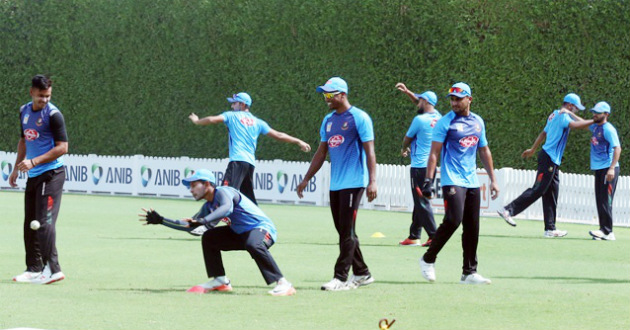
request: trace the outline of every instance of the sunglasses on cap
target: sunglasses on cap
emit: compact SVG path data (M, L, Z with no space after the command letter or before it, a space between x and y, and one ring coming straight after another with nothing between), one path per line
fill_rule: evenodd
M468 91L465 90L461 88L457 87L451 87L448 92L450 94L454 93L457 94L462 94L469 95Z
M325 99L330 99L337 95L341 93L342 92L330 92L328 93L322 93Z

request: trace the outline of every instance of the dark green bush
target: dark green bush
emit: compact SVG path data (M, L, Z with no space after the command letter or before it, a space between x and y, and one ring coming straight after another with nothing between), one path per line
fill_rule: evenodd
M484 117L496 167L534 168L534 160L522 161L519 154L530 146L543 127L547 114L561 105L563 95L576 91L588 107L604 99L613 107L611 121L617 128L624 147L629 146L630 13L628 1L538 1L398 0L328 1L274 0L258 1L112 0L20 1L0 0L0 81L3 87L0 91L0 150L14 151L19 134L17 108L30 99L27 92L32 74L50 73L55 81L53 101L66 116L72 154L179 156L221 158L228 157L225 126L195 127L186 118L191 111L203 116L217 114L230 108L224 98L238 91L248 91L255 100L251 111L276 129L300 137L316 148L319 141L318 130L327 107L314 88L336 74L345 78L350 86L350 102L368 112L375 122L377 159L379 163L401 163L397 150L416 109L393 86L402 80L414 91L434 90L440 98L437 109L447 112L446 90L456 81L467 81L473 89L473 111ZM563 163L564 172L589 173L589 132L572 132ZM298 147L260 138L258 158L309 161L311 155L300 153ZM622 154L622 174L628 175L629 151Z

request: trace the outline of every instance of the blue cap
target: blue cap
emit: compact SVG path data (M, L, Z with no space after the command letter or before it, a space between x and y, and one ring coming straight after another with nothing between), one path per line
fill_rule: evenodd
M468 97L472 97L472 94L471 89L468 84L461 82L459 82L455 84L449 89L449 93L448 96L452 96L451 95L455 96L459 98Z
M252 102L252 99L249 94L245 93L246 92L242 92L235 94L231 97L227 98L228 102L233 103L237 102L241 102L247 105L247 106L251 106Z
M198 181L206 181L216 185L216 180L215 176L210 170L204 169L198 169L190 176L182 180L182 182L189 190L191 182Z
M342 92L348 95L348 86L346 82L346 81L339 77L331 77L325 84L321 86L318 86L316 90L318 93L331 92L337 92L335 91Z
M420 94L415 94L416 97L424 99L432 105L435 106L438 100L437 96L434 92L430 91L425 91L424 93Z
M585 108L581 103L580 97L577 94L573 93L568 93L564 98L563 102L572 104L578 107L579 110L584 110Z
M589 111L593 112L598 113L610 113L611 111L610 105L606 102L603 101L598 103Z

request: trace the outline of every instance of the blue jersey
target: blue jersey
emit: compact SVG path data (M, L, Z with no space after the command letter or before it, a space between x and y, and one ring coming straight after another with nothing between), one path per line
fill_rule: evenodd
M50 124L50 117L56 113L60 112L58 108L49 102L43 109L37 111L33 111L31 101L20 108L20 113L22 132L26 146L26 158L31 159L44 154L55 147L55 141ZM28 171L29 178L36 177L47 171L63 166L63 157L59 157L51 162L40 164Z
M412 142L410 146L411 168L426 168L431 147L433 127L442 116L438 111L435 111L430 113L424 113L416 116L412 122L406 134L407 137L412 139Z
M259 228L263 229L270 234L275 243L278 235L276 229L270 218L266 216L262 210L244 195L232 187L226 186L218 186L215 190L227 193L233 200L233 196L240 195L240 201L232 207L226 216L229 220L230 227L235 233L240 234ZM204 204L196 217L204 217L216 210L220 206L216 197L213 201L209 201Z
M363 143L374 140L373 124L371 119L367 113L356 107L352 107L339 115L335 110L329 114L323 119L320 131L321 142L327 142L331 165L331 170L330 191L336 191L344 189L367 187L369 180L369 175L368 171L365 151L363 148Z
M459 116L455 112L451 111L439 120L436 124L433 131L432 141L443 143L441 155L441 186L457 186L467 188L476 188L480 187L479 181L476 172L476 152L478 147L484 147L488 145L486 137L484 120L481 117L471 112L468 116Z
M248 111L228 111L221 114L224 118L224 122L228 129L229 135L229 155L230 161L243 161L255 166L255 153L257 146L257 140L260 134L266 135L271 129L269 125L264 121L254 116Z
M573 120L569 114L559 114L560 110L555 110L548 118L544 130L546 133L546 141L542 148L550 157L551 159L556 165L560 166L562 158L566 145L570 129L569 125Z
M590 158L591 170L596 170L609 168L612 162L614 153L614 148L620 146L620 143L616 129L612 124L607 122L602 125L594 124L590 125L589 128L592 133L591 142L591 156ZM619 167L619 162L617 162L616 167Z

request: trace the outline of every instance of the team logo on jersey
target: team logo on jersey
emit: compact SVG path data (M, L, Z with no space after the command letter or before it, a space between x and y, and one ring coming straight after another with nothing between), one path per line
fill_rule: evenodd
M37 130L33 129L25 129L24 132L25 139L28 141L32 141L36 140L39 136L39 134Z
M479 124L476 124L475 127L475 131L477 132L481 132L481 128Z
M450 187L448 194L452 196L456 194L456 190L455 187Z
M231 224L231 219L229 217L225 217L221 219L221 223L222 222L226 223L227 226L230 226Z
M477 136L471 135L472 136L467 136L462 138L459 140L459 144L463 147L467 148L470 147L477 145L479 139Z
M31 115L27 114L26 114L23 119L23 125L26 125L28 123L29 117Z
M328 139L328 144L329 148L334 148L340 146L345 140L343 136L341 135L334 135Z
M240 121L243 125L248 126L253 126L254 124L254 118L244 117L240 119Z
M600 143L599 142L595 136L594 135L591 139L591 141L592 145L596 146Z
M456 126L456 130L461 132L465 130L464 129L463 124L459 123L458 123L454 126Z
M341 128L343 130L347 130L349 127L348 122L344 122Z
M432 119L430 126L431 127L433 128L437 122L439 120L437 119Z
M330 132L332 127L332 122L328 122L330 123L327 123L326 128L326 132Z
M42 126L43 122L42 118L40 118L42 117L38 118L36 122L36 126Z

